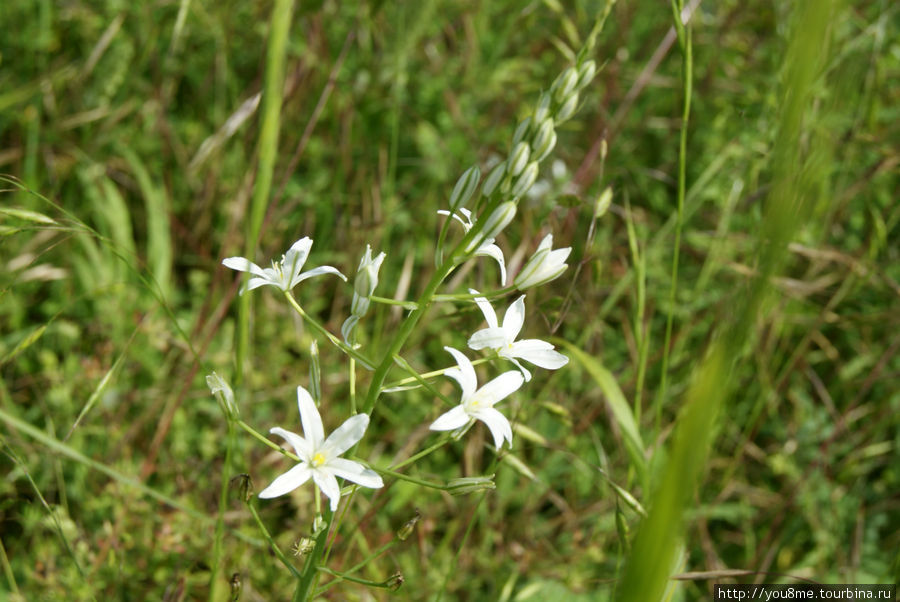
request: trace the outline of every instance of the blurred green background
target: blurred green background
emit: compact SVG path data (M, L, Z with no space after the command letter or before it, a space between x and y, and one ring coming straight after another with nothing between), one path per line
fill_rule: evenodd
M211 370L232 377L238 281L219 261L242 252L258 154L259 114L270 2L9 0L0 5L0 173L7 173L0 198L0 487L1 595L18 599L198 599L210 596L211 553L224 453L225 422L203 379ZM651 508L684 393L713 338L729 336L728 323L759 263L764 207L779 167L773 159L791 34L794 3L728 0L701 3L693 18L694 92L687 142L687 188L676 303L669 303L682 94L681 59L667 2L618 2L600 35L594 56L602 68L575 117L560 127L557 148L500 243L513 275L547 232L573 250L565 276L528 294L525 336L563 339L583 351L559 372L543 372L506 407L519 423L513 448L496 469L496 491L457 498L402 482L356 495L327 565L346 570L388 541L419 511L415 534L360 570L362 578L381 582L399 569L406 581L396 594L341 582L322 595L327 599L496 600L605 600L614 597L643 508ZM674 600L710 599L712 582L729 582L725 568L751 571L737 580L773 582L783 575L833 583L895 583L900 565L900 248L898 238L900 51L897 3L876 0L840 3L831 20L795 151L808 158L798 175L811 204L734 365L701 485L687 510L682 553L668 574L704 573L670 581L666 596ZM290 25L278 159L256 262L264 265L303 235L315 239L309 266L330 264L351 275L367 243L388 253L377 294L414 299L432 271L438 215L464 168L505 156L513 129L578 50L605 1L503 1L337 2L298 2ZM294 388L309 385L309 332L274 290L255 291L249 368L238 398L243 418L263 432L276 425L299 431ZM293 592L291 577L260 542L256 526L235 492L229 500L222 584L238 573L244 600L286 599ZM428 444L437 406L422 390L384 395L366 438L371 461L385 465ZM433 309L403 354L421 372L450 365L443 344L464 348L464 335L481 326L480 312L447 304ZM464 439L417 463L410 473L435 481L484 474L494 457L480 425ZM286 553L312 521L312 487L259 507L263 519ZM352 286L323 277L294 290L302 305L336 332L349 312ZM347 416L348 373L341 354L322 341L324 420L328 431ZM235 468L251 475L258 491L287 467L283 458L242 435ZM396 328L402 312L379 305L362 324L364 344L373 356ZM497 288L497 265L481 258L453 277L446 291ZM630 454L618 402L637 418L643 461ZM667 388L660 387L667 312L674 319ZM614 190L612 209L592 226L593 202L606 185ZM452 399L457 390L442 378L435 383Z

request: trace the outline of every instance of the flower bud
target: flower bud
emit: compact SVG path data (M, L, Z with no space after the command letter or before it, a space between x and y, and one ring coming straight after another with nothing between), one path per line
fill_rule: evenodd
M551 100L550 94L545 92L540 98L534 114L534 123L542 123L546 118L550 116Z
M514 280L514 285L522 291L554 280L562 274L568 266L565 261L571 251L570 247L555 250L551 250L552 244L552 235L548 234L542 241L534 254L521 270Z
M563 103L574 90L580 80L578 71L573 67L569 67L561 74L554 83L552 88L556 102Z
M541 155L545 149L544 147L549 143L553 133L554 133L554 122L552 117L548 117L539 126L532 140L532 156Z
M492 170L485 180L482 190L485 197L490 197L500 183L502 179L506 174L506 163L502 162Z
M519 123L514 133L512 143L514 147L525 138L529 131L532 121L531 117L526 117L523 121Z
M465 205L475 191L481 176L480 171L476 166L472 166L463 173L457 182L451 194L449 203L451 212Z
M217 373L214 372L206 377L207 384L219 404L221 409L228 419L236 420L239 416L239 410L235 400L233 391L226 381L220 377Z
M373 294L378 282L378 275L381 265L387 255L383 251L373 259L370 245L367 245L365 253L360 261L357 274L354 285L355 294L359 296L367 299ZM356 312L353 313L357 315L363 315Z
M556 113L556 118L558 122L563 122L574 114L578 106L579 96L576 91L569 96Z
M589 60L582 64L578 71L578 79L577 88L581 89L588 85L592 81L596 74L596 64L594 60Z
M529 145L525 142L519 142L514 148L509 157L507 171L511 177L515 177L519 175L528 163L530 152Z
M594 215L595 218L599 218L606 213L610 206L613 195L612 187L608 187L604 189L595 202Z
M491 474L492 475L484 476L459 478L449 481L447 485L447 490L451 495L458 496L481 491L497 489L493 479L495 475Z
M511 190L511 195L514 197L518 197L525 193L534 183L536 181L539 169L537 161L531 161L516 181Z
M314 339L310 345L310 370L310 394L316 404L319 404L321 399L321 378L320 359L318 345Z
M503 203L495 209L487 219L480 233L476 235L466 248L466 254L478 248L487 241L491 241L509 224L516 214L517 207L515 202L508 201Z

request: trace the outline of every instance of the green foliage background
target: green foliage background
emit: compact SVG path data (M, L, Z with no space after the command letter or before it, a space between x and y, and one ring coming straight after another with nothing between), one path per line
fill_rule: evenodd
M202 377L232 371L238 280L219 260L242 253L259 137L258 111L246 103L262 89L270 3L10 0L0 6L0 171L8 173L0 203L0 431L3 471L0 519L4 575L0 591L19 599L192 599L219 596L209 583L225 438L225 422ZM567 171L543 170L543 193L527 200L500 240L513 274L547 232L573 250L566 276L527 295L526 336L553 336L575 347L569 367L537 376L508 407L519 423L513 450L498 466L495 491L458 498L392 480L383 491L357 493L328 564L346 570L391 538L419 510L415 534L360 570L362 578L381 582L398 569L406 581L396 594L341 582L322 595L330 599L400 599L603 600L614 597L643 508L651 509L686 389L712 340L722 336L759 264L764 209L779 167L774 159L783 91L792 84L785 62L795 3L726 0L701 4L693 20L694 93L687 147L687 190L676 305L669 301L682 89L680 58L668 4L646 0L616 4L594 50L601 70L574 119L562 126L554 156ZM670 582L666 595L675 600L706 599L725 568L752 571L738 580L777 581L782 574L824 582L896 582L900 545L900 263L898 194L900 66L897 5L876 0L840 3L832 19L800 133L788 146L807 159L797 177L811 206L744 344L727 368L729 387L701 484L689 506L680 561L667 573L706 572ZM298 2L290 27L278 159L256 262L264 263L304 235L315 239L310 265L331 264L351 275L366 244L387 252L378 294L413 299L432 271L439 210L463 169L505 155L514 126L576 52L605 2L507 1L337 2ZM310 333L273 290L255 291L249 362L238 398L244 419L263 431L275 425L298 431L294 388L308 383ZM223 584L237 572L245 601L289 598L292 580L261 543L257 528L235 493L228 504ZM387 464L428 444L439 405L424 391L385 395L366 438L372 459ZM449 365L443 345L462 346L481 318L471 307L442 304L420 326L403 357L421 371ZM435 481L483 474L494 458L480 425L465 438L416 464L411 473ZM285 552L310 527L312 488L260 506L263 519ZM349 311L352 288L323 277L294 291L304 307L336 332ZM321 340L325 428L339 425L348 412L349 378L341 355ZM241 436L235 462L261 488L286 468L283 458ZM402 312L380 305L363 323L366 349L378 350L398 324ZM499 277L492 261L477 260L450 285L489 290ZM614 204L589 237L594 200L605 186L613 186ZM666 315L674 316L667 389L660 387ZM646 454L636 456L622 408L630 411ZM443 378L436 383L452 399L456 390Z

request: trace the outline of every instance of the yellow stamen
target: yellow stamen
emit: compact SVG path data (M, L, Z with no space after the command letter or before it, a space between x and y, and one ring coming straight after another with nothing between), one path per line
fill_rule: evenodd
M322 453L316 453L313 458L312 460L312 464L315 468L315 466L319 466L325 463L326 459Z

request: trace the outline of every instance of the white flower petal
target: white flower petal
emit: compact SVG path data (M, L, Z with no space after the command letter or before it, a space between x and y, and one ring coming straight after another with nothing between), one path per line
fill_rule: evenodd
M507 357L510 361L518 367L522 374L524 378L526 383L531 381L531 375L530 371L525 368L522 364L512 357Z
M505 286L506 280L506 271L504 255L500 247L495 244L484 244L473 254L477 256L486 256L494 258L498 262L501 274L501 286Z
M512 439L512 435L511 426L506 417L494 408L480 408L474 415L475 418L484 422L492 434L496 448L498 449L502 446L504 438L508 440L511 445Z
M305 237L293 243L284 256L282 262L284 273L288 276L287 281L290 282L302 269L308 258L313 242L309 237Z
M487 348L492 349L498 349L504 347L508 344L506 334L503 329L495 327L480 330L473 334L468 341L468 346L474 350L478 350Z
M351 315L344 321L341 327L341 333L344 341L350 344L350 338L360 319L360 317L355 315Z
M454 357L458 365L458 371L448 371L444 373L457 381L462 389L462 399L465 400L475 392L477 385L477 378L473 366L466 356L459 351L449 346L443 348Z
M325 274L333 274L338 276L346 282L347 278L338 269L331 266L321 266L305 272L294 277L291 281L291 287L292 287L306 279Z
M514 341L521 330L524 323L525 313L524 301L525 295L522 295L511 304L505 313L502 327L506 335L508 343Z
M311 449L316 449L321 446L324 439L324 429L319 412L309 392L301 386L297 386L298 406L305 437L309 442Z
M366 414L356 414L348 419L339 427L332 432L327 439L323 447L323 451L326 451L326 457L332 458L340 455L355 445L363 436L369 423L369 416Z
M374 471L365 467L357 462L342 458L336 458L327 463L327 469L338 477L343 478L363 486L371 488L379 488L384 486L382 478Z
M312 459L313 449L309 442L301 436L280 427L273 427L269 433L278 435L286 440L293 448L298 457L302 460L308 462Z
M340 487L335 476L324 466L312 471L312 476L314 481L319 488L330 500L330 508L332 512L337 510L341 495Z
M302 463L297 465L278 477L267 487L258 494L260 498L267 499L277 497L285 494L295 489L305 483L311 477L311 470L307 464Z
M256 289L261 286L268 285L274 285L280 287L280 283L276 282L269 278L261 277L252 277L247 283L241 290L241 294L247 291Z
M518 371L509 371L500 375L487 383L478 390L471 400L473 406L475 401L479 407L489 407L505 398L520 388L524 381L523 375Z
M231 269L243 272L249 272L260 277L267 278L266 271L256 264L243 257L230 257L223 260L222 264Z
M482 312L489 327L494 328L500 327L495 311L489 301L483 297L475 297L474 301ZM473 289L469 289L469 293L473 295L477 295L478 291Z
M514 343L511 349L504 354L510 357L517 357L545 369L556 369L560 368L568 363L568 357L554 350L554 346L547 342L536 339L525 339Z
M448 431L460 428L469 422L470 417L465 411L462 405L459 405L450 410L439 417L430 425L429 429L436 431Z

